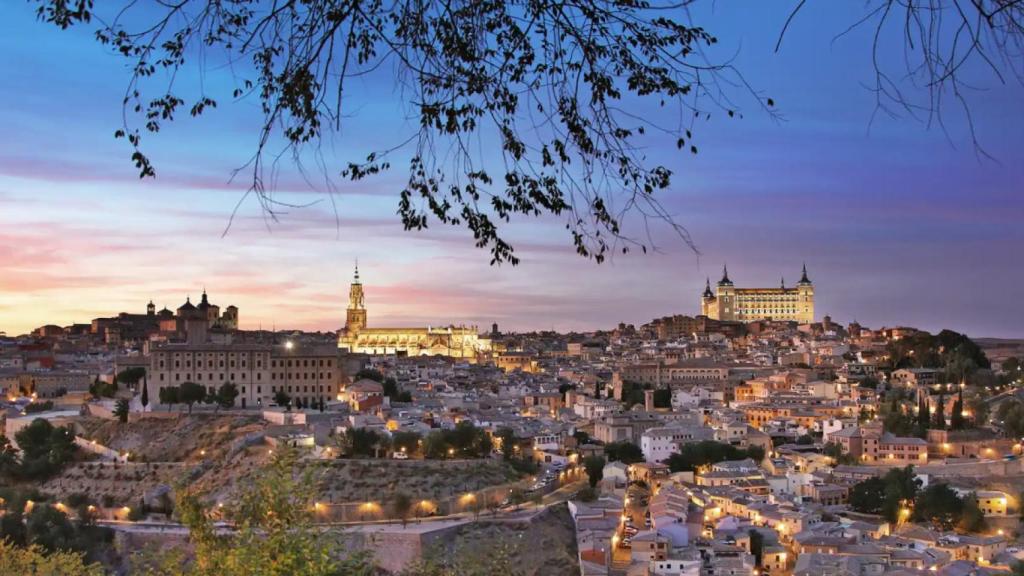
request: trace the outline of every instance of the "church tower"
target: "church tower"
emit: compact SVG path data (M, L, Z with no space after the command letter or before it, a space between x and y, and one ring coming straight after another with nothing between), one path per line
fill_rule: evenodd
M349 303L347 310L345 331L351 334L357 333L362 329L366 327L367 321L363 289L359 275L358 264L356 262L354 280L350 286Z

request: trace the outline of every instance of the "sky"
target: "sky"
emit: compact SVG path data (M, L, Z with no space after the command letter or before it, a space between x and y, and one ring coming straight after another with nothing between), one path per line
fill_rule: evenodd
M245 180L230 177L254 152L258 102L223 103L201 119L181 119L145 141L158 178L139 181L124 141L113 140L128 74L125 61L94 42L87 30L61 31L37 21L29 2L0 3L0 329L16 335L48 323L64 325L123 312L144 312L147 301L173 309L206 289L214 304L239 306L242 328L336 330L344 323L348 286L358 258L371 326L466 324L513 330L591 330L673 314L697 314L705 278L717 281L724 263L737 286L772 286L797 280L804 262L816 287L816 315L872 327L909 325L931 330L950 328L978 337L1024 337L1024 258L1024 168L1019 151L1024 148L1024 91L1019 84L1000 84L976 70L982 89L970 95L978 140L995 160L982 159L973 151L963 119L950 112L947 132L910 118L874 117L870 38L864 30L833 41L863 10L863 3L810 2L796 18L777 54L774 45L787 15L786 3L719 2L694 17L720 39L717 54L732 58L751 86L774 99L782 119L772 119L747 101L741 119L718 115L694 128L699 155L677 154L669 141L648 153L675 171L673 185L660 199L676 221L690 232L700 253L693 251L662 225L652 231L658 250L617 256L600 265L577 256L558 218L516 221L507 229L522 263L495 267L465 231L435 227L423 232L404 232L396 212L404 176L400 170L355 184L338 181L334 194L326 192L314 168L311 187L294 164L281 164L277 199L304 207L291 209L269 223L255 200L243 198ZM353 116L323 146L324 161L332 173L368 150L405 140L411 125L402 99L385 71L353 85ZM179 81L229 93L228 74L215 69ZM883 46L883 64L900 68L902 52ZM656 115L657 109L638 106L637 114Z

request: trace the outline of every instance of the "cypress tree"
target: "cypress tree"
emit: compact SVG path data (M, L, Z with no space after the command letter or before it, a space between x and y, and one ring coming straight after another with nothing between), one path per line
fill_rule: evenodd
M930 417L928 404L926 395L919 392L918 413L917 418L919 426L926 429L930 422Z
M940 430L946 430L946 423L944 411L944 395L940 394L937 402L934 420L934 428Z
M963 390L962 387L954 403L952 412L950 426L952 430L960 430L966 428L966 423L963 414L964 409L963 396Z
M143 386L141 396L141 404L144 412L149 403L148 384L148 380L144 375L143 382Z

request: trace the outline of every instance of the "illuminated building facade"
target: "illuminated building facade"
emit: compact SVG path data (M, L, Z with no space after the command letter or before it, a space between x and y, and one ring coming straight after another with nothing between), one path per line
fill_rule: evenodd
M476 326L460 326L393 328L367 328L367 313L363 288L356 265L355 276L349 292L349 305L346 312L346 324L339 334L338 347L353 353L375 354L380 355L391 354L415 356L438 355L474 361L491 350L491 340L480 336Z
M814 287L807 274L806 266L804 265L801 278L795 287L786 288L784 279L779 288L737 288L729 278L727 268L723 268L723 276L712 293L709 279L701 298L701 314L716 320L750 322L761 320L795 321L802 324L814 322Z

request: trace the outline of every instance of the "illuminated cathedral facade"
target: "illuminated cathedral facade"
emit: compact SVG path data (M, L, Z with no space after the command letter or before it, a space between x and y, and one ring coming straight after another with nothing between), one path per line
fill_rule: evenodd
M397 328L370 328L368 325L364 291L356 264L355 275L349 291L349 303L346 313L346 324L339 333L338 347L353 353L384 355L390 354L412 356L438 355L475 361L491 352L491 342L489 338L481 337L476 326L456 326Z
M712 293L709 278L701 298L701 313L711 319L748 322L767 319L786 321L794 321L802 324L814 322L814 288L804 265L799 283L792 287L786 287L784 278L779 288L737 288L729 278L727 268L723 267L723 276Z

